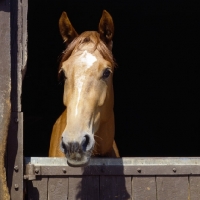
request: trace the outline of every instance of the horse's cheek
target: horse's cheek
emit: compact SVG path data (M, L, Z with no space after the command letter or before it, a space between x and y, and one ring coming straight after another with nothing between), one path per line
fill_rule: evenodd
M98 106L102 106L104 103L106 97L107 89L107 85L106 88L102 90L102 92L99 99Z
M67 105L67 96L66 91L64 91L63 96L63 102L66 107Z
M63 94L63 104L67 107L69 103L69 99L70 101L69 96L69 91L67 91L65 90Z

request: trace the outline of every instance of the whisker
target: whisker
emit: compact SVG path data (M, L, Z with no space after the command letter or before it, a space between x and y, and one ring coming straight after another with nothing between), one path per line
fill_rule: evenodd
M96 149L94 149L92 153L92 156L94 156L98 154L98 153Z
M96 135L93 136L96 137L102 140L104 140L102 138Z
M95 145L100 146L96 141Z

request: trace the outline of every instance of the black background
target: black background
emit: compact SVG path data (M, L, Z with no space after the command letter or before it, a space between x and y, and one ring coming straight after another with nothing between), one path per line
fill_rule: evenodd
M63 110L62 99L63 86L57 80L58 57L64 48L58 29L58 21L62 11L67 11L70 20L78 33L88 30L97 30L98 24L104 8L112 15L115 26L113 53L118 65L114 73L116 140L121 156L200 156L200 147L199 143L200 133L199 116L200 112L199 61L199 35L200 18L198 1L164 0L160 1L150 0L123 1L119 0L113 1L93 0L65 0L47 1L36 0L29 1L28 20L28 59L27 72L23 84L22 104L24 115L24 156L48 156L48 150L52 126Z

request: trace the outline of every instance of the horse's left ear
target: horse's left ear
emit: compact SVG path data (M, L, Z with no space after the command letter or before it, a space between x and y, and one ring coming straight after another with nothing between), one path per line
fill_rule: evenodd
M113 20L110 14L105 10L103 10L102 16L99 23L99 31L101 40L103 40L106 45L107 45L110 50L112 49L112 40L114 32L114 25Z
M71 23L68 17L66 12L63 12L59 20L59 27L60 33L65 43L68 44L76 37L78 36L78 35Z

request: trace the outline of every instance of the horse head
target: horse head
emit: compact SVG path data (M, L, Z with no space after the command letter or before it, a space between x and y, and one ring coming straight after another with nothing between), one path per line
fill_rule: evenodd
M108 12L104 10L101 18L99 24L98 32L94 31L86 31L79 35L77 33L73 27L66 13L64 11L59 20L59 27L62 38L67 45L67 47L62 56L59 69L59 77L62 73L65 79L64 84L63 102L67 110L66 115L66 126L62 134L60 144L60 148L67 158L69 164L75 166L82 166L88 163L94 149L95 145L98 146L98 143L95 144L95 137L101 137L94 134L100 129L101 124L106 123L113 113L113 92L112 77L115 63L114 62L111 50L112 50L112 40L114 31L114 27L112 18Z

